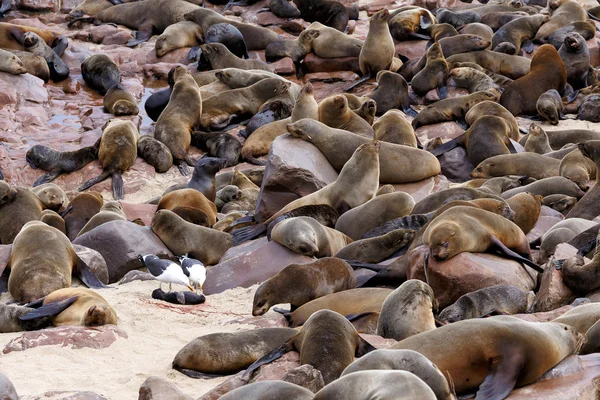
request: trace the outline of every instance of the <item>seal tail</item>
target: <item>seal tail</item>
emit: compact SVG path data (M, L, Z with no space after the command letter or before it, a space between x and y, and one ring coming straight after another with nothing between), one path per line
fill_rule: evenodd
M172 368L191 378L198 379L214 379L212 378L222 377L222 375L212 374L207 374L193 370L182 368L176 365L173 365Z
M116 171L112 173L112 184L113 196L115 200L122 200L124 197L124 188L122 176L120 171Z
M258 224L240 229L238 229L232 232L232 246L236 246L245 242L256 238L260 236L267 231L267 224Z
M89 180L82 185L78 190L79 191L83 191L103 181L108 178L111 174L110 172L105 170L98 176Z
M367 81L371 78L371 73L370 73L363 76L355 82L353 83L349 86L343 89L344 92L347 92L358 86Z

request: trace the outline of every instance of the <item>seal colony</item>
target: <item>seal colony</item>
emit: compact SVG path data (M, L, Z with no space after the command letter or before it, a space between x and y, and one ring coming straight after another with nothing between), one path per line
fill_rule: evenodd
M575 362L587 371L596 352L600 315L597 305L598 277L600 130L598 125L600 60L594 22L600 14L588 1L573 0L430 3L426 8L389 2L295 0L291 1L87 0L59 13L41 12L28 22L25 1L0 6L0 116L7 125L0 158L0 243L7 262L0 262L0 332L5 342L6 373L26 396L39 396L15 371L36 368L24 354L33 335L90 341L77 352L77 361L100 366L114 360L119 378L92 379L100 373L82 366L70 377L70 347L39 345L36 351L49 359L47 382L65 382L115 398L159 395L138 377L157 375L196 397L234 399L288 398L309 399L455 399L474 394L477 399L502 399L528 392L549 398L566 390L557 375L576 375L563 365ZM170 385L165 398L187 398ZM72 388L42 386L45 392Z

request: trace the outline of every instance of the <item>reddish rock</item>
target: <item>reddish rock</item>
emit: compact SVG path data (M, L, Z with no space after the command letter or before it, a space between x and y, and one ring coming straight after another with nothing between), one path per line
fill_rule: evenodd
M528 314L516 314L513 316L523 320L533 322L549 322L561 316L565 313L569 311L574 308L572 305L568 305L561 307L551 311L545 312L539 312Z
M393 184L395 190L405 192L411 195L417 203L429 195L433 193L447 189L450 183L443 174L428 178L421 181L403 184Z
M444 123L422 126L418 128L415 133L423 142L426 142L433 139L438 137L442 138L444 142L454 139L463 134L464 130L458 125L454 122L444 122ZM407 119L411 120L410 118Z
M151 78L163 80L167 80L168 74L169 71L179 65L179 64L168 63L164 62L161 62L153 64L147 64L143 66L143 70L145 78Z
M262 366L255 372L249 383L272 380L280 380L290 371L299 367L300 365L300 360L299 353L292 351L285 354L285 355L273 362Z
M207 269L207 277L204 286L204 294L209 295L219 293L235 287L249 287L255 284L264 282L288 265L293 263L302 264L314 261L314 259L291 251L275 242L268 242L266 237L261 238L229 249L223 256L219 264Z
M553 209L546 206L542 206L540 216L536 224L532 230L527 234L527 238L529 242L531 242L541 237L553 226L564 219L564 216L559 212Z
M532 290L535 286L535 277L537 273L528 267L524 266L517 262L486 253L471 253L463 252L446 261L440 262L432 258L429 261L428 273L429 283L436 295L441 310L453 303L462 295L484 288L496 285L513 285L525 291ZM408 263L407 275L409 279L420 279L425 281L423 270L423 256L416 251Z
M281 18L277 16L271 12L264 12L257 15L256 23L259 25L263 26L276 25L280 25L285 23L288 22L287 19Z
M149 376L140 387L138 400L192 400L192 397L185 394L174 384L162 378L154 376Z
M535 308L536 311L541 312L550 311L571 303L577 296L563 283L562 276L562 271L555 268L552 262L546 264L544 273L542 274L540 288L537 294L537 300Z
M146 226L150 226L153 216L156 212L157 206L152 204L136 204L128 203L121 201L121 205L126 216L128 220L132 221L139 218L143 221Z
M21 400L110 400L106 397L101 395L94 392L88 391L48 391L40 395L28 396L21 397Z
M565 260L575 256L577 254L578 250L577 248L567 243L560 243L556 248L554 255L554 259L559 260ZM584 257L585 262L589 262L589 259L585 258Z
M276 138L272 143L267 162L262 185L258 197L256 209L256 216L259 221L265 220L292 201L311 193L337 180L338 173L329 163L326 157L313 145L301 139L292 138L288 133Z
M198 400L216 400L233 390L243 386L248 383L242 378L244 371L242 371L234 375L208 392L201 396Z
M277 74L284 75L288 75L295 74L296 70L292 58L286 57L274 62L268 64Z
M0 72L0 92L14 89L22 99L29 102L42 104L48 102L48 93L44 86L44 81L30 74L16 75L12 75L4 72Z
M404 41L396 43L396 51L395 53L406 57L410 60L419 58L425 55L427 42L426 40L414 40L412 41Z
M55 0L16 0L16 4L17 8L25 10L40 11L46 11L53 10L58 11L59 7Z
M305 388L315 393L322 389L325 385L321 372L309 364L305 364L291 370L283 376L282 380Z
M338 72L316 73L312 73L304 75L304 79L311 82L320 81L328 83L339 81L344 81L342 82L350 81L354 81L360 78L359 74L349 71L336 71Z
M99 349L107 348L119 338L127 339L128 335L122 330L114 325L106 325L97 327L68 326L49 328L39 331L29 331L10 341L3 350L3 354L7 354L14 351L22 351L40 346L57 345L64 347L68 346L72 349L90 348Z
M152 49L147 53L145 61L147 65L148 64L164 63L179 64L185 65L190 64L190 60L187 58L190 48L182 48L176 49L166 54L162 57L157 57L153 46Z
M393 339L384 338L378 335L360 333L360 336L366 341L377 349L381 349L388 348L397 343L397 341Z
M303 63L308 73L327 72L348 71L352 71L362 75L360 69L358 61L358 57L333 58L329 59L322 58L313 53L309 53L305 58Z

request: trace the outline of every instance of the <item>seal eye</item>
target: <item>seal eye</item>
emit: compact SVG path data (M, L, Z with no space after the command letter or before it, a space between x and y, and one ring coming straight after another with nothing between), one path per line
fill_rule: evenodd
M264 299L260 301L257 305L257 307L262 307L266 304L266 300Z

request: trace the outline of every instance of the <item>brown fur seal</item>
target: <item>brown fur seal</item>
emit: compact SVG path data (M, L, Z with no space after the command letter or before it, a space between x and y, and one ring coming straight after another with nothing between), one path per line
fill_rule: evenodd
M104 97L104 110L116 116L137 115L139 111L134 98L122 85L115 85L107 91Z
M317 311L324 309L332 310L344 315L358 314L370 312L380 312L382 305L386 298L392 291L391 289L377 288L357 288L331 294L319 298L306 303L291 313L285 315L291 327L295 327L303 325L308 318Z
M325 257L330 257L352 241L352 239L337 230L323 226L319 222L312 218L308 217L292 217L284 220L278 223L271 231L271 239L294 252L308 256L314 256L318 258Z
M202 114L200 120L200 126L206 130L216 130L221 129L228 125L233 117L249 114L255 114L260 108L262 104L273 97L283 94L290 89L290 83L277 78L268 78L260 81L246 88L235 89L220 93L210 97L202 102Z
M176 214L168 210L159 210L154 216L152 222L152 230L165 244L175 255L182 255L188 253L190 257L197 259L206 265L212 265L217 264L223 255L231 246L231 235L187 222Z
M481 18L478 13L470 12L467 9L465 12L457 13L451 10L444 8L438 8L436 11L436 18L439 24L449 24L457 29L470 24L479 22Z
M527 58L516 56L485 50L480 51L472 52L450 56L447 61L449 64L453 65L458 62L469 62L477 64L490 71L501 74L512 79L517 79L529 73L531 61Z
M34 32L43 39L46 44L54 49L56 53L60 56L66 48L68 44L67 38L56 32L50 30L29 26L20 25L4 22L0 22L0 48L5 49L24 50L23 42L25 33L30 32Z
M184 67L177 66L173 74L174 84L172 93L167 106L158 119L154 129L154 138L168 146L175 163L183 175L189 174L187 165L193 166L194 163L188 155L188 151L191 141L191 134L195 127L199 124L203 109L203 104L199 87L193 78Z
M518 140L520 136L518 123L515 117L504 107L494 101L488 100L484 100L470 107L464 118L467 125L471 126L479 118L483 116L497 116L505 119L510 126L509 137L514 140Z
M54 227L66 235L66 225L64 220L57 212L47 209L41 213L40 221L45 223L50 226Z
M369 397L384 400L409 400L413 399L428 400L437 400L436 396L432 389L422 380L415 375L407 371L389 370L369 370L365 371L355 372L340 378L328 385L315 394L313 400L332 400L336 399L357 400L361 400Z
M437 41L441 46L444 57L450 57L451 55L475 51L484 50L490 46L490 41L476 35L463 33L461 31L461 34L454 36L439 39Z
M493 79L482 71L468 67L458 67L451 70L449 75L452 79L458 88L465 88L471 93L484 90L496 89L499 90L499 85L496 84Z
M79 232L76 237L78 237L91 230L103 224L111 221L120 220L126 221L127 219L121 205L118 201L110 201L105 203L97 214L93 216Z
M545 196L543 200L543 205L551 208L563 214L563 215L567 215L568 213L574 206L577 202L579 200L575 197L562 194L552 194L554 195Z
M492 39L492 49L497 52L500 45L507 43L514 45L514 54L519 55L522 45L527 53L531 53L533 50L533 43L531 42L541 25L549 20L549 16L538 14L540 15L527 16L521 17L511 21L497 30Z
M293 60L297 68L300 66L299 64L312 49L312 41L319 36L320 32L315 29L306 29L300 33L300 34L295 40L283 40L269 44L265 52L265 57L268 62L276 61L281 58L288 57Z
M50 77L53 81L58 82L64 80L69 76L70 72L69 68L56 52L51 48L47 44L42 37L33 32L26 32L23 36L23 46L26 51L35 54L44 58L48 65L50 72Z
M547 120L553 125L558 125L559 119L564 119L563 110L564 110L564 106L562 98L557 90L551 89L540 95L536 103L536 107L537 111L543 120Z
M584 156L581 151L577 148L564 157L561 161L559 168L559 174L577 184L583 191L587 191L590 187L591 181L596 179L597 172L595 163L589 158Z
M97 54L87 58L81 65L82 77L88 86L102 94L106 93L111 87L121 84L121 75L119 67L112 59L105 55L101 54Z
M373 124L375 139L386 142L401 145L409 146L415 148L417 147L417 138L410 122L408 122L402 113L398 110L390 109Z
M187 207L200 210L208 216L208 221L211 226L216 223L217 211L215 204L208 199L200 191L190 188L185 189L181 189L170 192L164 195L159 202L157 210L163 209L172 211L178 207Z
M232 68L230 67L246 70L265 70L270 72L274 72L270 66L261 60L241 59L234 54L224 45L220 43L211 43L200 46L203 53L207 58L210 63L211 69Z
M438 23L436 19L431 12L427 9L415 6L404 6L395 10L390 14L389 25L389 29L394 39L398 41L403 41L413 39L429 39L420 32L425 31L432 24Z
M434 42L446 37L450 37L455 36L459 34L455 27L451 24L439 21L438 18L438 23L430 25L427 30L428 34Z
M376 104L374 100L365 100L361 105L359 109L353 110L353 112L359 116L371 126L372 126L375 119L376 113Z
M598 243L596 239L596 251L595 251L591 261L586 263L584 257L579 253L572 257L565 260L562 266L562 279L565 285L573 292L580 295L586 295L598 289L599 287L597 278L599 270L600 255Z
M79 193L71 200L69 210L63 214L67 230L67 235L70 240L74 240L79 232L87 223L91 218L99 212L103 204L103 198L100 193L93 191L83 193Z
M12 54L16 55L23 65L27 73L29 73L41 79L47 83L50 78L50 71L47 63L44 58L35 54L24 51L18 50L9 50Z
M559 6L553 11L550 19L547 23L543 24L537 32L534 38L534 41L541 42L557 31L558 29L577 21L584 21L588 19L586 11L574 0L564 0L558 2Z
M451 377L458 394L479 389L477 395L483 398L505 398L515 386L522 386L532 382L563 359L575 352L581 335L573 328L564 324L528 322L506 316L497 316L490 318L461 321L408 338L392 346L393 349L409 349L417 351L427 357L442 371L446 371Z
M26 162L34 169L38 168L48 172L37 179L33 185L34 187L42 184L50 182L63 173L69 173L80 169L89 163L98 158L98 150L101 140L99 139L94 145L81 148L78 150L66 152L60 152L46 146L40 145L35 145L28 150L26 154Z
M397 192L388 194L377 196L363 204L349 211L340 216L336 223L335 229L347 235L354 240L362 238L365 233L378 226L390 220L410 214L414 207L415 202L411 195L403 192Z
M252 316L264 315L273 305L284 303L290 303L293 310L314 299L333 293L356 288L356 281L353 270L346 262L338 258L326 257L308 264L290 264L274 276L260 285L254 295Z
M597 183L600 178L600 174L596 173L596 184L579 201L568 214L566 218L580 217L578 218L592 219L600 214L600 210L598 207L599 202L598 201L600 187ZM578 145L579 149L584 156L595 162L597 172L600 164L600 141L596 140L591 140L584 143L579 143Z
M227 132L219 133L195 132L192 135L192 144L205 152L207 156L219 159L224 160L224 167L238 165L242 146L238 139L237 139Z
M139 139L137 145L138 154L149 164L154 167L157 173L164 173L168 171L173 164L173 158L168 147L163 143L155 139L149 135L142 135Z
M578 32L571 32L565 36L564 42L559 50L559 54L565 65L567 73L567 82L576 90L581 89L588 86L588 74L590 66L590 53L585 40Z
M529 233L535 226L540 216L543 197L539 195L531 194L533 193L522 192L507 199L506 201L510 207L516 214L513 221L525 234Z
M558 53L554 47L550 45L543 45L535 53L531 61L531 68L529 73L521 78L517 79L507 86L500 99L500 103L516 116L524 114L533 116L536 112L536 103L538 98L545 92L549 90L554 89L562 93L566 84L566 69ZM552 74L547 74L548 67L556 72Z
M558 169L561 161L535 153L520 153L516 154L498 155L487 159L479 164L471 173L471 177L476 178L486 178L498 176L513 175L528 176L536 179L540 179L553 176L558 176Z
M319 103L319 121L332 128L341 129L355 133L362 136L372 138L374 134L372 127L355 113L351 111L348 104L348 100L345 96L339 95L330 96Z
M402 110L406 113L414 116L417 113L410 107L410 99L408 93L408 85L405 79L400 74L389 71L381 71L377 73L376 81L378 85L376 89L366 96L376 101L377 106L376 115L382 115L391 110L396 109Z
M46 207L51 210L58 211L66 209L69 203L66 193L57 185L52 183L48 183L33 188L31 189L38 197Z
M235 389L218 398L225 400L258 400L268 398L284 398L300 400L312 400L315 394L304 387L285 381L259 381ZM289 4L287 0L276 0L285 4Z
M28 72L20 58L8 51L4 50L0 50L0 71L15 75L23 74Z
M462 188L451 188L434 193L431 194L417 203L413 209L412 214L424 214L432 212L442 208L444 206L453 201L467 201L483 199L493 199L504 203L500 197L494 194L474 188ZM495 206L499 205L494 203Z
M4 181L0 181L0 222L3 227L0 233L0 242L3 244L11 244L24 225L30 221L39 220L42 212L45 207L44 203L38 198L38 196L29 190L21 187L12 187Z
M181 21L167 27L157 39L155 45L155 52L157 57L162 57L168 53L176 49L196 46L202 42L203 35L202 28L196 23L189 21Z
M536 123L531 123L524 148L528 152L533 152L539 154L543 154L551 152L553 150L550 146L548 137L545 131L543 131Z
M554 225L542 236L538 258L538 263L546 263L554 253L558 245L569 241L579 234L596 225L595 222L580 218L571 218L561 221Z
M560 176L552 176L554 177L543 178L529 184L504 191L501 195L501 197L507 199L520 193L529 193L544 196L557 193L564 194L578 198L582 197L585 193L578 188L577 185L565 178Z
M137 142L139 135L137 128L133 122L113 119L110 119L104 127L102 136L98 152L98 158L104 170L102 174L85 182L78 190L83 191L101 182L110 176L112 179L113 197L117 200L124 199L124 189L121 175L133 165L137 157Z
M495 314L504 314L508 315L533 312L536 299L535 295L532 291L526 292L512 285L497 285L478 290L461 296L455 303L447 307L441 311L438 317L439 321L447 323L452 323L463 320L477 318Z
M316 21L321 22L341 32L345 32L349 18L351 9L336 1L330 0L294 0L294 2L298 8L303 19L307 21Z
M378 263L394 255L394 254L410 244L415 235L415 231L406 229L395 229L383 235L379 236L355 241L347 245L333 256L347 260L353 260L366 263Z
M433 290L425 283L419 280L411 279L404 283L390 294L383 303L378 323L377 334L385 338L391 338L397 340L401 340L414 335L431 330L436 328L433 312L434 308L437 312L437 302Z
M427 61L425 67L415 75L411 81L411 87L416 94L420 96L425 96L431 89L438 89L438 96L442 99L447 98L447 92L446 81L449 71L448 64L445 59L441 47L439 43L435 43L427 50L426 57Z
M397 370L410 372L418 377L432 389L438 400L451 400L455 398L444 374L430 361L418 352L410 350L400 350L378 349L367 354L356 360L343 371L342 377L356 372L370 370Z
M577 21L563 27L557 30L548 37L547 42L551 44L558 50L564 43L565 38L567 34L575 32L579 33L586 41L594 37L596 29L596 27L592 21L588 20L583 21Z
M318 22L314 22L306 28L319 30L319 36L313 40L312 46L312 50L318 57L327 59L331 58L352 57L359 57L363 45L363 41L345 34L337 30L324 25Z
M9 262L10 272L8 283L8 288L12 297L20 302L29 302L45 296L58 289L71 287L71 276L74 269L78 269L82 279L86 285L93 287L99 287L103 286L89 268L77 255L69 239L58 230L39 221L29 221L23 228L16 237L14 241Z
M230 374L235 373L245 368L275 347L284 343L291 337L297 334L296 330L288 328L260 328L233 333L215 333L201 336L193 340L182 348L175 357L172 364L173 369L177 370L188 376L196 378L216 374ZM243 347L245 351L239 351Z
M436 175L440 173L440 167L437 158L428 152L418 149L384 142L380 142L381 173L379 180L383 183L405 183L418 181ZM287 130L291 135L308 141L316 146L326 157L335 169L340 170L345 164L358 146L369 142L369 139L342 130L330 128L317 121L305 119L287 126ZM411 168L416 164L420 168ZM400 175L399 171L404 171Z
M274 349L258 360L246 370L244 377L250 377L257 368L278 358L292 350L297 350L300 354L300 364L309 364L321 372L324 382L328 384L338 378L346 367L353 362L355 356L359 357L375 349L360 337L350 322L343 316L331 310L321 310L311 315L298 334L290 338L286 343Z

